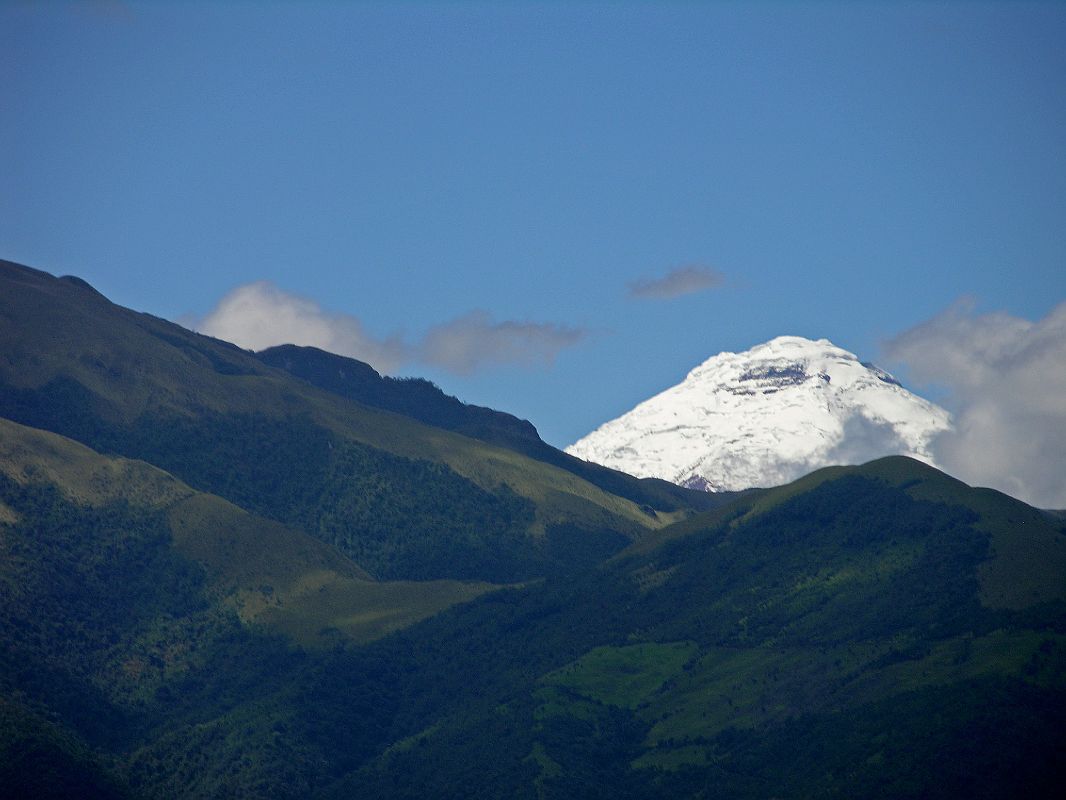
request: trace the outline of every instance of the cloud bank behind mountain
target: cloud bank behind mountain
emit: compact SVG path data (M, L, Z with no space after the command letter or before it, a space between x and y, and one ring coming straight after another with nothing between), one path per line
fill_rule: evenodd
M1066 303L1059 304L1044 318L1035 322L1002 313L977 314L971 300L963 300L931 319L895 337L886 345L889 357L906 364L917 381L946 388L949 394L946 404L954 412L954 429L940 435L932 444L937 463L966 482L996 488L1043 508L1066 508Z

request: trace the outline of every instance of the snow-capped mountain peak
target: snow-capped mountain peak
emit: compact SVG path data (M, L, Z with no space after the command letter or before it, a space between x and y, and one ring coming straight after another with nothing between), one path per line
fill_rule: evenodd
M659 477L684 485L716 491L781 484L824 465L863 462L886 454L905 454L932 463L929 446L934 436L952 426L947 411L905 389L892 375L824 339L812 340L795 336L781 336L741 353L722 352L693 369L681 383L660 393L565 449L573 455L642 477Z

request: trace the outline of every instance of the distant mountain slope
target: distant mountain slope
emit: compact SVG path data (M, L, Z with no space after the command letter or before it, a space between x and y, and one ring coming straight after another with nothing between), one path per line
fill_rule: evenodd
M446 394L428 380L415 378L399 379L380 376L369 364L310 347L282 345L256 353L257 358L272 366L283 369L318 387L364 404L406 415L425 423L506 448L573 473L604 490L640 504L667 511L689 508L707 509L727 501L725 497L710 497L705 493L685 489L667 481L652 478L636 479L626 474L575 458L545 443L531 423L506 413L464 403Z
M231 345L191 332L163 320L116 306L79 279L61 278L7 262L0 263L0 416L76 439L97 450L142 459L167 470L195 488L217 494L249 510L305 530L340 549L380 578L456 578L511 582L597 560L646 530L660 527L685 513L685 494L649 493L638 503L599 488L574 473L497 446L321 390Z
M690 372L683 382L644 402L626 414L607 423L566 449L572 455L643 477L658 477L683 485L717 491L779 485L823 465L862 463L878 456L900 454L932 462L929 446L933 437L951 427L946 411L904 389L894 377L823 339L816 341L785 335L742 353L720 353Z

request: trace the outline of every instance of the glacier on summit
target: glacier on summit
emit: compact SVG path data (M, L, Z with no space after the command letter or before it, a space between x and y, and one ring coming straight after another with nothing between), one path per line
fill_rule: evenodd
M892 375L823 339L782 336L741 353L722 352L692 370L681 383L645 401L565 449L574 456L642 477L656 477L694 488L721 491L783 484L824 465L861 463L883 455L906 455L934 464L929 446L936 435L952 428L949 412L905 389Z

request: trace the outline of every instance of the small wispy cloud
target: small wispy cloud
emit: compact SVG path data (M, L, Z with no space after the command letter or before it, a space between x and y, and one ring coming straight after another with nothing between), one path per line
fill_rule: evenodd
M586 329L543 323L507 321L496 322L487 311L476 310L454 320L431 328L418 348L419 361L460 374L469 374L483 367L509 364L527 366L541 364L550 366L561 351L577 344L589 335Z
M429 329L421 340L411 342L398 335L383 338L373 336L355 315L326 311L314 300L286 292L265 280L236 287L224 297L211 312L201 319L185 318L181 322L202 333L231 342L250 350L260 350L280 344L311 346L364 361L381 372L394 373L402 366L413 364L431 365L456 374L468 375L486 368L509 365L528 367L552 365L560 352L581 342L589 333L585 329L548 323L506 320L496 321L487 311L477 310Z
M722 285L725 279L721 273L714 269L698 266L687 266L676 269L661 277L635 280L629 284L629 296L641 299L671 299L692 294Z
M972 300L964 299L931 319L895 337L887 346L888 356L906 364L917 381L941 385L950 392L947 403L955 415L955 427L932 442L935 461L968 483L990 486L1042 507L1066 507L1066 303L1059 304L1043 319L1035 322L1003 313L976 314Z

